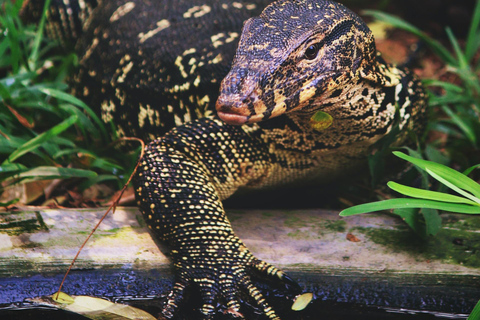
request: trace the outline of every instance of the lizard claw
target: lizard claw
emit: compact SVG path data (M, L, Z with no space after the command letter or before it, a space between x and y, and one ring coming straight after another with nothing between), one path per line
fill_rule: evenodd
M169 294L168 296L162 312L165 317L169 319L173 318L174 314L175 314L178 307L178 306L183 299L184 292L186 287L186 283L183 281L177 281L174 285L172 290Z
M178 307L184 298L184 292L189 285L194 285L200 293L202 304L199 310L201 314L201 319L212 319L217 310L217 301L221 301L227 309L223 312L238 318L244 318L241 312L241 302L237 296L242 295L252 302L262 313L272 320L281 320L272 307L268 304L260 290L254 285L248 271L254 271L261 274L264 278L267 276L281 281L287 288L292 287L299 288L297 284L282 271L271 265L255 258L248 252L248 259L241 261L235 261L234 265L227 265L217 264L209 268L201 267L193 269L182 265L181 263L176 264L177 272L177 279L168 297L165 305L163 311L164 316L169 319L174 317L177 312Z
M298 283L288 276L285 272L266 262L261 260L255 259L254 264L255 269L260 273L260 275L266 276L273 279L273 281L278 282L274 280L280 280L284 286L286 291L296 293L298 293L302 290Z

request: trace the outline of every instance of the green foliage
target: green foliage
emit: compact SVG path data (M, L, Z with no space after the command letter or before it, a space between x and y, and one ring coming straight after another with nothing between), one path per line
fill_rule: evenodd
M421 235L434 235L440 230L441 222L437 210L468 214L480 214L480 185L466 175L441 164L413 157L400 152L394 152L395 155L415 165L418 170L422 170L436 180L457 193L458 195L406 186L395 182L390 181L387 185L393 190L410 198L391 199L359 205L344 210L339 214L342 216L348 216L362 213L393 209L393 213L402 217L409 226Z
M467 176L480 165L473 166L461 173L446 166L455 158L460 166L470 165L470 160L479 163L480 159L469 156L476 153L480 142L480 60L477 59L480 46L480 0L477 1L468 35L463 50L450 28L446 28L446 33L453 49L453 53L440 43L412 25L395 16L376 11L368 11L364 13L377 19L414 34L427 44L431 49L447 66L447 70L456 76L456 83L451 83L438 80L423 80L430 90L430 98L429 105L432 110L427 130L443 133L447 138L447 142L427 141L424 150L416 151L406 148L410 152L410 156L400 152L394 152L395 155L415 165L421 175L421 188L414 188L391 181L387 185L393 190L409 198L390 199L356 206L343 210L339 215L346 216L374 211L389 210L399 216L414 230L421 236L437 234L441 227L441 220L438 210L468 214L480 214L480 186ZM370 157L370 164L373 178L380 160ZM423 160L422 154L434 161ZM448 189L456 194L446 193ZM438 190L429 190L433 187ZM386 152L384 147L382 154Z
M414 26L397 17L379 11L366 11L364 13L393 26L410 32L418 37L427 44L438 57L447 65L447 69L458 77L457 84L436 80L424 80L425 85L431 88L429 105L433 108L438 107L443 112L434 112L429 123L430 129L446 133L453 142L453 147L450 151L454 153L463 153L462 149L465 145L458 140L466 140L475 149L479 148L480 138L480 85L480 60L476 59L480 46L480 1L478 0L473 13L472 20L463 50L449 27L445 28L448 38L453 49L453 54L438 41L432 38Z
M479 301L474 308L469 316L467 320L480 320L480 301Z
M0 58L0 191L14 183L23 183L34 180L82 178L81 187L87 187L99 181L113 180L119 187L127 177L121 177L131 169L133 156L126 161L120 159L111 159L105 144L109 141L108 133L103 123L93 111L81 101L67 93L66 76L72 69L77 60L75 55L62 52L55 42L44 37L45 13L37 26L23 24L19 16L22 1L7 1L2 3L3 9L0 13ZM50 1L45 2L46 9Z

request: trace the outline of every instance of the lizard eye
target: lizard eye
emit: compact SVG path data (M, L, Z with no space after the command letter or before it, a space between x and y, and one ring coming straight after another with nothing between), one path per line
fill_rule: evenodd
M305 50L304 57L308 60L312 60L316 58L318 54L320 47L318 43L317 44L313 44L306 48L308 49Z

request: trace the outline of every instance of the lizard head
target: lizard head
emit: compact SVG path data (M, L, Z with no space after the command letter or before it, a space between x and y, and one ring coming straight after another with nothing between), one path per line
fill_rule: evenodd
M377 63L375 43L372 33L365 23L354 13L340 4L325 0L280 0L266 7L260 16L245 21L240 40L231 69L222 82L216 108L221 119L230 124L239 124L259 122L289 112L301 110L305 111L320 110L323 101L340 93L351 82L363 78L381 85L394 85L399 82L385 68L381 69Z

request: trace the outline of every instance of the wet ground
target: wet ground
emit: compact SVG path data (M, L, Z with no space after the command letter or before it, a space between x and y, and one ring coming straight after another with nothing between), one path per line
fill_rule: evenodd
M453 319L465 319L476 303L480 292L479 278L473 277L468 279L463 276L457 279L450 275L443 278L436 275L435 277L414 275L390 276L381 273L361 276L316 274L294 271L289 274L298 280L304 292L314 292L314 300L305 310L298 312L290 311L291 303L279 290L270 290L267 298L283 319L323 319L328 320L353 319L396 319L400 320L417 319L425 320L446 318ZM170 270L150 271L115 270L93 271L74 271L69 277L63 290L69 294L105 297L112 301L126 303L142 309L155 316L159 314L162 301L172 282ZM27 302L34 292L36 296L50 295L56 291L63 275L36 275L31 277L17 278L0 278L0 319L86 319L78 315L49 308L38 308ZM183 314L179 319L197 319L196 310L199 304L192 290L185 310L192 310ZM248 307L248 301L243 312L247 319L264 319L256 314L253 308ZM222 320L230 318L220 313L215 319Z

